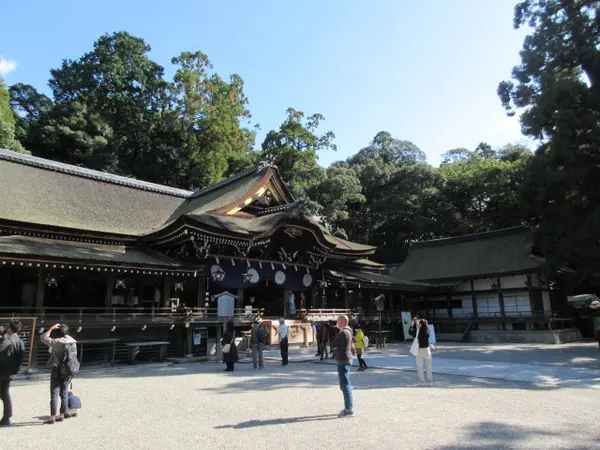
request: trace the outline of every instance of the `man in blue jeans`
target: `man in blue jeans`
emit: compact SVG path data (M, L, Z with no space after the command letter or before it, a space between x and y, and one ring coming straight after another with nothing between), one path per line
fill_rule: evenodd
M353 355L352 347L353 347L352 331L349 327L349 320L347 316L343 315L338 317L337 326L340 330L335 339L336 348L335 349L335 355L338 368L339 384L344 396L344 409L340 412L340 416L354 416L353 405L353 395L352 386L350 381L350 377Z

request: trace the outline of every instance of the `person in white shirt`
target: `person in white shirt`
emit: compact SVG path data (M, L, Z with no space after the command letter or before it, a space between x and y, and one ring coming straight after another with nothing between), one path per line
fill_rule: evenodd
M287 367L288 363L288 343L289 327L285 323L285 319L280 317L280 324L277 328L277 332L279 337L280 350L282 359L282 365Z

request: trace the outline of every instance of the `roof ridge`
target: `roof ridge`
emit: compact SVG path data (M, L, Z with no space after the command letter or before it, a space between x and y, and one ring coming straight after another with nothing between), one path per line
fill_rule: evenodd
M456 236L444 238L440 238L431 240L411 242L410 247L424 247L441 245L472 241L516 234L526 231L527 227L523 225L517 226L469 234L460 236Z
M171 187L155 183L148 182L132 178L86 168L12 151L0 148L0 160L26 165L42 169L66 174L70 175L127 187L164 194L177 197L186 198L193 194L191 191Z
M261 165L254 165L249 168L227 179L223 180L219 182L206 187L200 190L194 192L188 197L191 199L199 197L231 184L254 173L257 173L268 168Z

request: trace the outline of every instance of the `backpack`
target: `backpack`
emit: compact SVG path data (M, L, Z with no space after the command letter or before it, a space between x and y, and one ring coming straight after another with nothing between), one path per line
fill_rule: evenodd
M258 343L264 344L265 342L266 335L265 331L263 327L258 327L256 331L256 338Z
M77 349L75 343L65 344L64 357L63 362L59 368L59 372L63 378L69 378L74 376L78 374L80 368L80 364L77 358Z

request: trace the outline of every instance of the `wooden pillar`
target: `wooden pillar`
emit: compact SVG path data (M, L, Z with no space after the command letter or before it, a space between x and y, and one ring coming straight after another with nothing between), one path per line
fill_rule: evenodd
M222 324L218 324L220 325L217 325L216 336L216 351L215 353L216 361L219 362L221 361L221 357L222 353L221 349L222 349L221 343L222 337Z
M478 317L477 298L474 287L474 282L472 278L470 281L471 290L471 294L473 311L473 315L474 319L477 319ZM477 324L473 326L475 326L477 329L478 325Z
M498 293L499 302L502 321L501 325L503 330L506 329L506 324L504 318L506 317L504 299L502 290L501 286L500 277L497 277Z
M114 273L109 273L107 279L106 283L105 300L105 306L108 312L112 310L112 300L114 291L115 281L115 277Z
M43 308L44 304L45 279L46 273L41 267L38 271L38 276L36 294L36 312L40 313Z
M170 306L169 301L171 297L171 292L172 280L171 276L167 275L165 275L163 282L162 302L164 307L166 308Z
M289 306L288 301L290 293L291 292L287 289L285 289L284 292L284 297L283 301L284 311L283 317L286 318L288 317L289 311Z
M196 278L198 279L197 294L197 307L204 307L205 296L206 290L206 278L204 275L200 275Z
M244 306L244 288L238 288L237 294L236 307L238 309L242 309Z
M344 309L350 309L350 300L347 286L344 286L343 290L344 302Z

